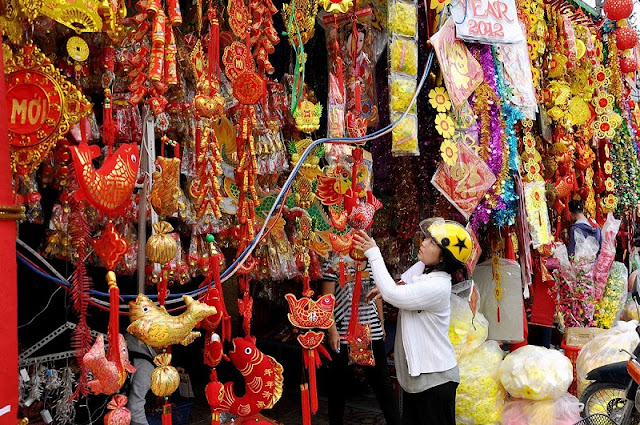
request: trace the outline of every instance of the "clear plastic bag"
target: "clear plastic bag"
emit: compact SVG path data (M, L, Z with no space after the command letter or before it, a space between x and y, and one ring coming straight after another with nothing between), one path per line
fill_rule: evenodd
M602 229L602 240L600 249L600 253L597 259L593 272L593 278L595 286L596 298L599 301L602 296L606 283L610 268L615 258L616 250L616 236L620 227L621 221L615 218L612 213L609 213L606 221Z
M504 354L496 341L487 341L459 360L460 384L457 390L456 401L456 424L479 425L499 425L502 410L506 397L506 393L500 382L499 375L500 364L503 360Z
M588 372L601 366L621 361L625 361L629 359L629 355L619 350L623 349L632 352L640 341L640 339L635 331L638 321L632 321L626 322L620 321L614 327L599 334L582 348L576 360L577 384L578 397L590 383L586 378Z
M627 300L627 284L628 274L627 267L622 263L618 262L614 262L611 267L603 295L596 309L595 318L597 326L606 329L611 327L615 321L619 318L623 311Z
M535 400L555 399L566 393L573 380L573 367L570 360L559 351L536 346L529 345L520 348L506 356L500 368L500 378L503 386L513 397Z
M502 415L502 425L527 425L531 424L542 425L572 425L581 419L580 413L584 407L576 397L567 392L555 400L532 401L530 400L516 400L505 403Z
M488 335L488 321L480 312L474 317L470 308L467 300L456 295L452 295L450 300L451 310L451 318L449 330L449 337L454 349L455 355L458 360L463 356L467 355L485 342Z
M409 113L405 118L401 120L397 127L392 130L392 153L395 155L419 155L418 140L418 127L417 116ZM392 122L400 118L401 114L392 114Z

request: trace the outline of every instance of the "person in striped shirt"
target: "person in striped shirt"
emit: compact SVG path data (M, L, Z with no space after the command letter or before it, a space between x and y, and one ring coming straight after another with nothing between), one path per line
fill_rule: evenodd
M339 286L339 259L336 257L326 263L323 268L323 281L321 285L322 294L334 294L336 299L336 306L334 312L335 323L328 331L328 338L329 348L333 351L329 369L329 378L332 385L328 398L329 420L330 425L342 425L344 421L344 414L348 387L348 380L351 375L349 366L348 343L343 339L347 331L352 312L352 300L354 292L356 271L354 261L349 256L344 257L346 277L344 287ZM371 274L370 264L366 263L366 267L362 270L362 289L358 315L359 323L370 325L373 355L375 360L375 366L363 366L368 383L373 388L387 425L400 425L400 416L396 396L389 374L384 343L385 338L382 300L378 299L366 303L365 295L375 287Z

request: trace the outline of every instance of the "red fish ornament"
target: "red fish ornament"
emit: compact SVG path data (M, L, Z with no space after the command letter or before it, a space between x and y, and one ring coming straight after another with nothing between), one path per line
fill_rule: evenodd
M321 297L315 302L311 298L305 297L298 299L292 294L286 294L285 297L289 305L289 310L288 317L291 323L295 326L304 329L320 328L325 329L329 328L333 323L333 311L335 303L335 298L332 294L328 294Z
M93 165L92 160L100 155L99 146L82 143L77 146L70 147L79 188L75 195L76 200L86 200L93 206L102 212L111 215L115 215L123 209L131 197L137 177L139 162L139 149L137 144L124 144L117 149L115 153L107 157L100 169L96 170Z
M257 349L251 338L234 338L233 343L233 351L229 351L229 357L232 363L243 375L245 383L245 393L241 398L235 395L233 383L220 384L217 380L206 385L206 396L212 412L226 411L238 416L247 417L255 415L263 409L272 408L282 395L283 379L283 368L276 360Z
M92 372L94 379L88 383L90 391L95 394L115 394L122 386L126 379L127 373L134 373L137 369L129 363L128 350L124 337L119 333L118 338L120 350L119 353L119 358L109 360L105 354L104 337L101 333L88 353L83 357L83 362Z

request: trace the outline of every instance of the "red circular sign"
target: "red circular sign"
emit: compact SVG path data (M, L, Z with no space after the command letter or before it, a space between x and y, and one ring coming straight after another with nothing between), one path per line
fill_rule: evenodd
M10 144L17 147L24 147L36 145L47 139L55 133L61 118L63 108L61 92L57 85L48 76L32 71L17 71L7 76L7 92L8 124Z
M239 74L233 85L233 95L241 104L248 105L257 104L261 98L265 95L265 89L266 81L255 72L245 72L240 74Z

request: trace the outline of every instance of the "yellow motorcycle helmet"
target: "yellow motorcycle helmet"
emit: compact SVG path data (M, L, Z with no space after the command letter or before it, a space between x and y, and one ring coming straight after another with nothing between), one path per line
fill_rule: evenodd
M453 257L456 260L464 266L471 256L473 241L470 234L460 223L438 217L424 220L420 223L420 228L425 236L429 236L443 249L448 251Z

